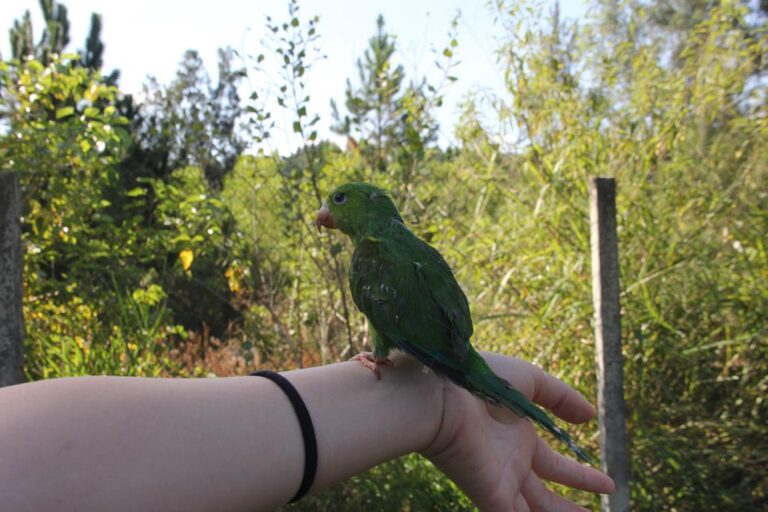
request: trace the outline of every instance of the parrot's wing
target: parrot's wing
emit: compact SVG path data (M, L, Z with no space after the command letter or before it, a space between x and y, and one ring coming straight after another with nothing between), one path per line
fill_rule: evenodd
M392 344L412 354L429 366L448 366L443 370L461 370L470 350L469 339L472 333L472 322L467 300L447 264L437 251L419 239L401 224L396 230L381 238L370 237L359 242L353 256L350 274L350 283L354 301L380 334Z
M464 293L455 278L451 269L440 253L432 247L418 239L415 239L420 243L422 255L419 262L414 264L424 290L428 291L433 300L450 319L451 324L460 339L468 341L473 333L473 326L468 302Z

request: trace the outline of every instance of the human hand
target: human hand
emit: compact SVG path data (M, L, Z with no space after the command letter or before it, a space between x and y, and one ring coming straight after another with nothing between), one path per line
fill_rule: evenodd
M458 485L482 512L508 511L523 512L542 510L573 511L585 509L545 488L543 481L548 480L590 492L609 493L614 491L614 483L608 476L599 471L553 451L539 435L533 423L509 411L483 402L465 390L445 380L442 421L434 439L422 453ZM484 352L484 357L495 373L508 381L528 398L549 409L557 416L572 423L584 423L596 415L595 409L581 394L539 368L523 360Z

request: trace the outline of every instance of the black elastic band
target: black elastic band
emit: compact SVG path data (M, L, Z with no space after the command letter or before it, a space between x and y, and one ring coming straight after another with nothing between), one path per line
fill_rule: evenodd
M303 477L299 489L289 503L293 503L304 497L311 487L314 481L316 473L318 460L317 442L314 429L310 415L300 395L291 383L284 377L276 372L268 371L258 371L250 374L252 376L257 376L264 377L271 380L280 387L288 397L293 407L299 422L304 443L305 451L305 461Z

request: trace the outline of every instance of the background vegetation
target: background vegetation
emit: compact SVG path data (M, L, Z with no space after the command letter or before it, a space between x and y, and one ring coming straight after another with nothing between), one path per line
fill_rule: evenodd
M195 51L186 52L172 84L148 83L141 103L119 90L119 72L101 70L100 17L94 14L85 50L69 55L67 9L51 0L41 0L47 26L37 37L26 14L10 30L14 53L0 62L0 170L18 172L22 183L27 376L32 379L89 374L191 376L244 374L258 367L289 368L333 362L366 347L369 334L346 289L347 240L313 231L313 213L332 186L348 180L373 181L391 190L408 223L450 261L473 306L477 346L527 358L591 396L595 396L586 177L594 174L618 179L624 349L633 475L632 496L636 510L765 510L768 505L768 351L766 319L768 315L768 123L765 1L758 6L732 1L596 1L590 20L562 21L555 6L497 0L491 5L506 36L497 53L508 91L497 98L478 94L465 102L454 148L437 148L435 112L451 82L460 39L454 22L436 62L444 78L434 83L406 75L397 62L397 44L382 18L334 116L334 130L348 137L346 149L317 138L318 116L311 111L304 81L320 53L322 26L290 0L286 16L266 21L264 46L247 56L221 49L217 81L211 80ZM384 465L288 509L303 510L472 510L470 502L427 463L414 455ZM290 156L266 151L277 111L289 116L303 144ZM579 441L597 451L596 425L577 430ZM240 97L243 77L272 87ZM259 80L268 69L279 69L277 80ZM573 494L582 504L596 506L595 497Z

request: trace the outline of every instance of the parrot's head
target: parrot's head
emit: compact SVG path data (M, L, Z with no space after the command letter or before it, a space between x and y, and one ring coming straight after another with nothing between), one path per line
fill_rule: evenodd
M387 225L393 220L402 221L397 209L386 191L373 185L362 183L348 183L338 187L330 193L317 213L316 224L318 228L339 229L346 234L355 237L368 232L377 226Z

